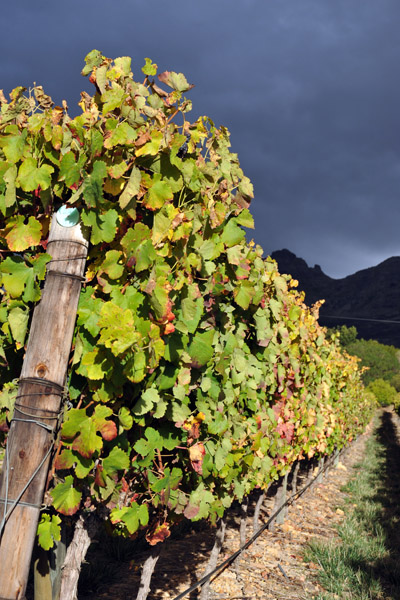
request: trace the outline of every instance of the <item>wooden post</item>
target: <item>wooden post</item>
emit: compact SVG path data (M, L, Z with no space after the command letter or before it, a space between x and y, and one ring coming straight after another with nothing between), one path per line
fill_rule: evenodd
M35 308L26 352L22 368L15 409L9 432L0 486L0 600L19 600L24 597L37 527L54 439L58 424L82 281L85 268L88 245L82 234L79 224L72 227L61 227L53 217L47 250L53 259L48 265L47 273L40 303Z

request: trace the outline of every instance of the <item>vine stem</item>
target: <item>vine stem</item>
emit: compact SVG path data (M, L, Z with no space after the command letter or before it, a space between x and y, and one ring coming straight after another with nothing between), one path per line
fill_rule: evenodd
M151 548L151 554L147 558L143 564L141 576L138 593L135 600L146 600L150 590L151 579L157 562L160 556L163 549L163 543L159 543Z
M94 518L86 517L82 514L79 517L75 527L73 538L67 549L65 560L62 567L61 584L60 596L59 600L78 600L77 591L78 585L78 581L82 565L91 542L98 528L98 524Z
M268 488L265 490L260 490L260 491L255 507L253 518L253 535L258 532L260 528L259 519L261 510L265 497ZM257 541L256 539L253 543L254 548L257 542Z
M222 517L219 522L218 528L215 537L215 542L211 552L210 557L203 576L207 575L209 573L214 570L217 565L218 558L222 548L225 536L226 526L226 520ZM207 581L202 587L200 595L198 600L208 600L209 594L210 581Z

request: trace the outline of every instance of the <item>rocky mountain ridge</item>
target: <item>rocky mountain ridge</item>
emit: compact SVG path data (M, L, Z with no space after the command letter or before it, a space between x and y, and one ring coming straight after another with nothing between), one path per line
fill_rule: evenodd
M383 343L393 345L400 348L400 257L392 257L373 267L359 271L342 279L334 279L325 274L318 264L310 268L306 262L287 249L272 252L271 257L277 261L281 273L287 273L299 281L299 289L304 291L306 295L305 300L308 306L321 299L326 300L320 311L320 323L325 326L330 327L338 325L355 326L359 333L359 337L366 339L375 339ZM398 321L398 323L387 323L383 321Z

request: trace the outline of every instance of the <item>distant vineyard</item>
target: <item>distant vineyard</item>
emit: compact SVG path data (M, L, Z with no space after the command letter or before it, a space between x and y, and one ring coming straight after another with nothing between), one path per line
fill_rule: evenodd
M174 525L183 519L216 521L235 500L241 500L255 488L265 489L301 458L328 455L348 444L369 422L374 403L363 388L356 360L342 352L336 339L328 340L318 322L318 305L309 310L291 278L280 275L274 261L263 258L263 249L246 240L244 228L254 227L249 208L254 189L230 149L229 132L204 116L191 123L186 118L192 103L182 95L192 87L182 74L167 71L158 75L162 88L154 80L158 67L146 58L143 83L133 81L129 57L109 60L95 50L88 55L83 72L95 86L95 95L81 94L82 114L72 119L37 86L26 95L24 88L13 89L9 101L2 97L0 122L1 300L0 308L1 430L6 438L22 362L31 308L38 301L49 258L45 251L50 219L63 202L75 207L91 240L85 282L80 300L68 381L68 400L57 444L45 512L39 525L39 543L48 550L59 537L60 521L73 515L96 514L114 534L131 537L143 531L150 546L165 541Z

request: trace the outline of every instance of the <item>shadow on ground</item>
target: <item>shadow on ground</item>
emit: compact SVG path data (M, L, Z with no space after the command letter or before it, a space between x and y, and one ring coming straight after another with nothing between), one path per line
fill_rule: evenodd
M355 515L365 523L371 536L380 534L383 539L386 552L384 557L369 563L365 561L358 561L352 565L355 571L360 570L380 583L385 595L376 597L388 600L400 600L400 418L392 411L385 408L380 415L380 421L375 432L376 438L380 445L380 450L375 463L371 471L371 483L375 484L376 491L370 499L376 506L374 520L366 513L364 508L355 507ZM372 594L370 598L375 598Z

